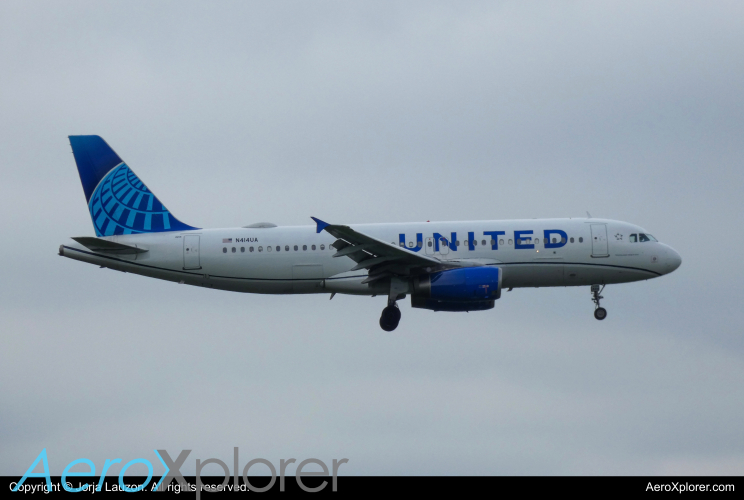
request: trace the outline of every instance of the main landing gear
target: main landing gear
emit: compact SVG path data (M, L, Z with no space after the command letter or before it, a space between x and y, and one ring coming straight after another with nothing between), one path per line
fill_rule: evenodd
M380 318L380 325L382 329L389 332L395 330L397 327L401 318L401 314L400 310L395 302L391 305L389 305L383 309L382 314Z
M398 326L401 316L401 312L397 305L397 300L405 298L405 294L408 289L408 283L394 276L391 281L387 307L383 309L380 319L380 327L385 331L394 331Z
M604 289L605 285L599 286L601 285L591 285L592 300L595 304L594 317L598 320L603 320L607 317L607 313L606 308L600 307L600 301L603 297L600 295Z

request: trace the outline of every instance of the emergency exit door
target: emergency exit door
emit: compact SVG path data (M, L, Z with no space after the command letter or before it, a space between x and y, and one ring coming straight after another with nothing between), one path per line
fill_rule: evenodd
M426 255L433 255L434 253L434 242L432 237L427 237L425 240L424 244L425 252Z
M440 255L445 256L443 255L448 255L450 250L449 242L443 237L441 237L438 242L438 247Z

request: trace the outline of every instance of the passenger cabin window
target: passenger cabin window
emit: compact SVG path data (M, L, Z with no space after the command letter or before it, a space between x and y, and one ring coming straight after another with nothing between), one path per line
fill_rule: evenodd
M236 247L232 247L232 253L236 253Z
M432 247L433 244L432 241L428 241L427 244L429 247Z
M486 240L482 240L481 244L484 246L486 245ZM493 245L493 240L491 240L491 244Z
M304 250L302 251L306 251L307 249L307 245L303 245L302 249Z
M258 247L258 252L262 252L263 251L263 247L261 246Z
M636 243L637 241L637 234L631 234L629 237L629 241L632 243Z
M582 243L583 241L583 237L580 237L579 239L579 243Z
M569 241L571 242L569 243L574 243L574 239L572 236Z
M249 252L254 252L254 247L250 246L252 247L249 247Z
M245 247L241 247L241 253L244 253L245 251Z
M320 245L320 250L325 250L325 245L323 244Z
M313 245L311 246L312 250L316 250L316 245Z
M223 247L223 253L227 253L227 248L225 247Z
M290 249L289 245L285 245L285 251L289 251Z
M294 245L294 251L298 251L298 246L296 245Z

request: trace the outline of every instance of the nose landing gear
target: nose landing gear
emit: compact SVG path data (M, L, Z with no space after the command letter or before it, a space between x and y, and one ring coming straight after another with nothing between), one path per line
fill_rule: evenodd
M606 285L599 286L601 285L591 285L592 300L595 304L594 317L598 320L603 320L607 317L607 313L606 308L600 307L600 300L604 298L600 295Z

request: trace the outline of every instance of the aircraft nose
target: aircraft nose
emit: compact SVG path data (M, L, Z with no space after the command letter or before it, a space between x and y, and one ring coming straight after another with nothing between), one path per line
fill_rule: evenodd
M682 262L681 256L675 249L669 248L667 255L667 265L668 273L672 272L679 268Z

